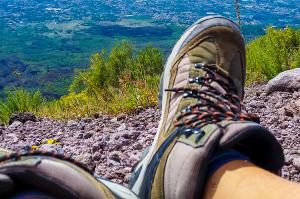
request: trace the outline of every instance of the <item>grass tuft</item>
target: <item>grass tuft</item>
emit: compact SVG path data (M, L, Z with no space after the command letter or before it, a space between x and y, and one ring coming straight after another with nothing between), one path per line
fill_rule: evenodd
M22 90L17 90L7 91L6 95L6 99L0 100L0 122L5 123L5 124L9 122L9 119L12 113L17 112L37 112L40 106L44 103L44 99L39 91L34 92L30 92L20 89Z

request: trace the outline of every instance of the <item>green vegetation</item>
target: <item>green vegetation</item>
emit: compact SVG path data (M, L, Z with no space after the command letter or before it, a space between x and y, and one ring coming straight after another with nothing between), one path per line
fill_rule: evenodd
M297 67L300 67L300 30L296 30L289 28L281 29L277 29L270 27L267 30L265 35L256 39L248 44L247 49L247 65L248 83L253 83L259 81L265 81L271 79L281 72L287 70Z
M14 90L12 91L7 91L6 97L4 100L0 100L0 122L4 123L8 123L10 117L12 113L17 112L37 112L39 108L43 104L44 100L42 97L41 93L39 91L33 92L28 92L24 90Z
M90 67L86 70L77 72L70 87L70 93L57 100L44 104L37 113L38 115L61 119L67 119L81 117L90 116L98 112L110 114L114 114L131 111L141 106L151 106L157 104L158 85L163 66L163 57L161 52L157 49L149 46L141 50L135 49L133 45L124 41L113 47L110 53L104 51L97 53L91 57Z
M28 111L33 112L39 116L44 116L57 119L67 119L90 116L96 113L116 114L123 112L129 112L141 106L152 106L157 104L158 85L163 66L163 57L161 52L157 49L150 46L140 50L136 49L133 45L124 41L113 47L109 53L104 50L95 54L91 57L89 69L77 71L69 88L69 94L64 96L57 100L45 101L39 92L32 93L21 90L9 91L6 98L0 101L0 122L7 123L10 115L14 112L19 111L23 112ZM285 70L300 66L300 30L294 30L290 28L279 30L272 28L268 28L265 35L256 39L248 44L247 49L248 79L248 83L268 80Z

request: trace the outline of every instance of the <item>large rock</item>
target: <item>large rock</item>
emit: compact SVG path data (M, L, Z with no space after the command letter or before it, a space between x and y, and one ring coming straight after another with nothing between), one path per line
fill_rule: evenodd
M28 121L36 122L37 120L36 116L32 113L26 112L15 112L17 113L13 113L10 118L9 123L10 124L14 123L16 121L20 121L18 122L24 123Z
M296 68L296 69L289 70L281 73L274 78L268 82L267 87L267 93L271 93L277 91L287 91L291 92L295 91L300 90L300 68Z

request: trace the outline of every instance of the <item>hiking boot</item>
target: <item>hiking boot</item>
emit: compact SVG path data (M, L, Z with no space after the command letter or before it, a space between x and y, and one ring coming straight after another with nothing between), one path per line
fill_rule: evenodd
M282 148L271 133L258 124L259 120L256 116L247 113L241 101L243 100L246 67L245 60L245 45L238 26L233 22L220 16L211 16L199 20L186 31L177 43L167 61L162 79L161 92L161 118L158 130L152 146L135 169L129 187L141 198L179 198L201 198L207 175L208 164L215 153L233 149L248 157L250 161L267 170L277 173L283 165L284 161Z
M27 197L30 198L41 198L39 197L33 197L34 194L39 193L46 198L82 199L113 199L118 198L133 199L137 199L137 197L132 191L125 187L107 180L94 178L90 171L81 164L62 155L46 152L36 151L22 152L18 153L5 150L0 148L0 192L1 198L24 198L19 195L28 194L33 194Z

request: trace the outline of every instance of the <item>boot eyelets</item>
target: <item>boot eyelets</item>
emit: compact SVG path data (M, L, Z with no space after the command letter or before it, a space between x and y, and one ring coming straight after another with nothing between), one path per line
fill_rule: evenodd
M188 106L181 111L182 113L191 112L192 111L192 107L190 106Z
M197 134L202 133L202 130L197 128L193 130L193 134Z
M193 129L187 128L188 129L184 129L183 133L187 139L189 137L193 134Z
M198 133L195 141L198 142L205 136L205 134L202 130L199 134Z
M183 94L183 98L188 98L190 95L191 94L185 93Z
M198 63L194 65L196 69L201 69L206 65L203 63Z
M191 78L187 81L191 84L194 83L195 83L195 79Z

